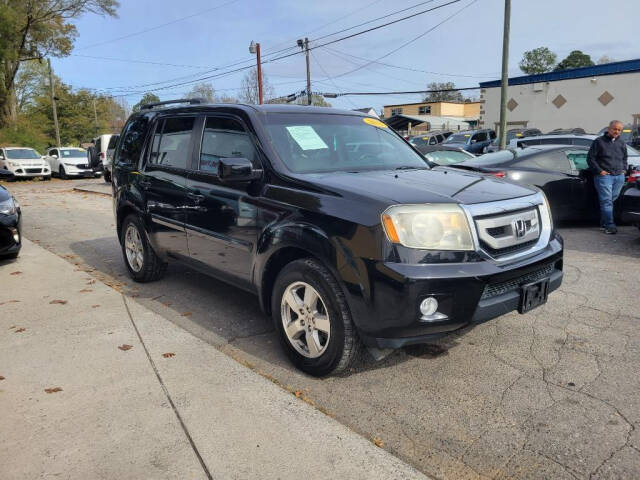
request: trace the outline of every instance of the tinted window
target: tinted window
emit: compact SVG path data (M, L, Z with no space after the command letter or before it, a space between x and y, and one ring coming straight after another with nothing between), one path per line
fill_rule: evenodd
M117 140L119 137L119 135L112 135L110 139L108 145L108 149L114 149L116 145L117 141Z
M476 140L478 142L482 142L487 140L487 133L485 132L481 132L483 133L478 133L473 136L472 139L472 140Z
M590 139L579 138L575 139L574 139L573 143L574 145L590 147L593 141L593 140Z
M540 145L542 141L538 140L529 140L529 139L525 141L518 142L518 147L525 147L529 146Z
M165 119L158 127L154 136L151 155L149 160L150 164L182 169L186 169L189 162L189 151L191 135L195 119L194 117L177 117Z
M441 135L439 134L436 136L437 140L438 143L442 143L444 139L445 138Z
M495 139L496 137L496 132L494 131L490 131L490 139Z
M555 144L560 145L571 145L571 139L564 137L558 137L554 138L541 139L538 144L545 145Z
M101 144L102 146L102 141L101 137L98 137L96 141L96 149L99 151L103 150L102 149Z
M144 143L145 135L149 122L149 117L145 115L133 117L125 127L123 135L123 141L119 143L119 148L114 159L114 163L137 163L140 157Z
M517 161L517 166L521 167L554 171L561 172L565 172L573 169L566 155L562 152L551 152L549 153L544 153L528 157L518 162Z
M206 121L205 127L202 139L199 164L199 169L203 171L213 172L217 173L220 158L229 158L233 157L242 158L246 158L253 162L255 159L255 150L251 139L240 123L232 119L220 117L208 117Z
M52 156L58 156L58 152L57 149L52 149L54 150L51 150L49 155Z

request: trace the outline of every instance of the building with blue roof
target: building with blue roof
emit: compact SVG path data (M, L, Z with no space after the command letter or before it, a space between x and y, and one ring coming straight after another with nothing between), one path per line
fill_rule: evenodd
M625 125L629 124L637 126L640 119L640 59L636 59L541 74L523 76L510 78L507 99L507 128L534 127L546 132L559 128L582 128L588 132L597 132L612 119L621 120ZM497 131L499 126L500 92L501 80L480 83L481 95L480 125L485 128L492 128Z

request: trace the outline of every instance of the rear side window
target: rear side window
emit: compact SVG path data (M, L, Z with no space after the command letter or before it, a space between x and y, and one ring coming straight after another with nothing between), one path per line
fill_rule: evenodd
M441 135L437 135L436 137L437 139L437 143L442 143L444 139L445 138Z
M250 137L241 124L236 120L224 117L207 117L202 139L199 163L199 170L206 172L217 173L220 158L246 158L255 164L255 149Z
M429 145L433 145L437 144L437 141L435 136L434 136L429 139Z
M572 166L564 152L556 152L538 154L528 157L517 163L517 166L521 167L546 170L558 172L565 172L572 170Z
M96 149L99 151L103 150L102 149L101 144L102 146L102 140L99 136L96 142Z
M485 132L475 134L472 138L472 140L476 140L478 142L482 142L487 140L487 133Z
M162 120L157 128L153 138L151 154L149 160L149 165L161 166L182 169L186 169L189 162L189 158L190 144L192 132L195 121L195 117L175 117Z
M594 140L582 138L577 138L573 140L573 144L579 146L583 146L590 147L593 141Z
M144 144L145 136L151 116L145 115L133 117L125 127L123 131L123 141L119 142L119 147L114 158L114 164L121 163L131 163L136 164L140 157Z
M551 138L541 139L538 144L545 145L555 144L562 145L571 145L571 139L569 139L565 137L558 137L554 138Z
M564 152L571 163L572 169L575 170L587 170L589 167L587 161L587 151L581 150L569 150Z

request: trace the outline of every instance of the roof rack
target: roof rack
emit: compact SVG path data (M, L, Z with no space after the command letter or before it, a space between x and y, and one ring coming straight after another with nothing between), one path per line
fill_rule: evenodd
M204 98L188 98L186 99L180 99L164 101L160 102L156 102L143 105L140 109L145 110L151 109L154 107L166 105L170 104L185 103L192 104L190 105L208 103L208 100Z

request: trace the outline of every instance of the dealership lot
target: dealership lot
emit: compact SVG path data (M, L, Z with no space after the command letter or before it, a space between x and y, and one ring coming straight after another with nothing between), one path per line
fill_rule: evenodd
M640 233L635 227L622 227L618 236L605 236L593 225L560 226L565 241L564 283L545 305L524 316L513 313L425 346L413 346L395 352L381 362L363 361L348 376L314 379L295 370L282 354L270 322L260 311L256 297L178 265L171 265L163 281L138 285L128 280L116 237L110 197L72 190L85 181L20 182L8 185L23 207L24 237L59 255L179 327L268 378L369 439L379 438L387 450L434 478L634 478L640 476L640 331L636 304L640 253ZM205 370L216 365L201 365Z

